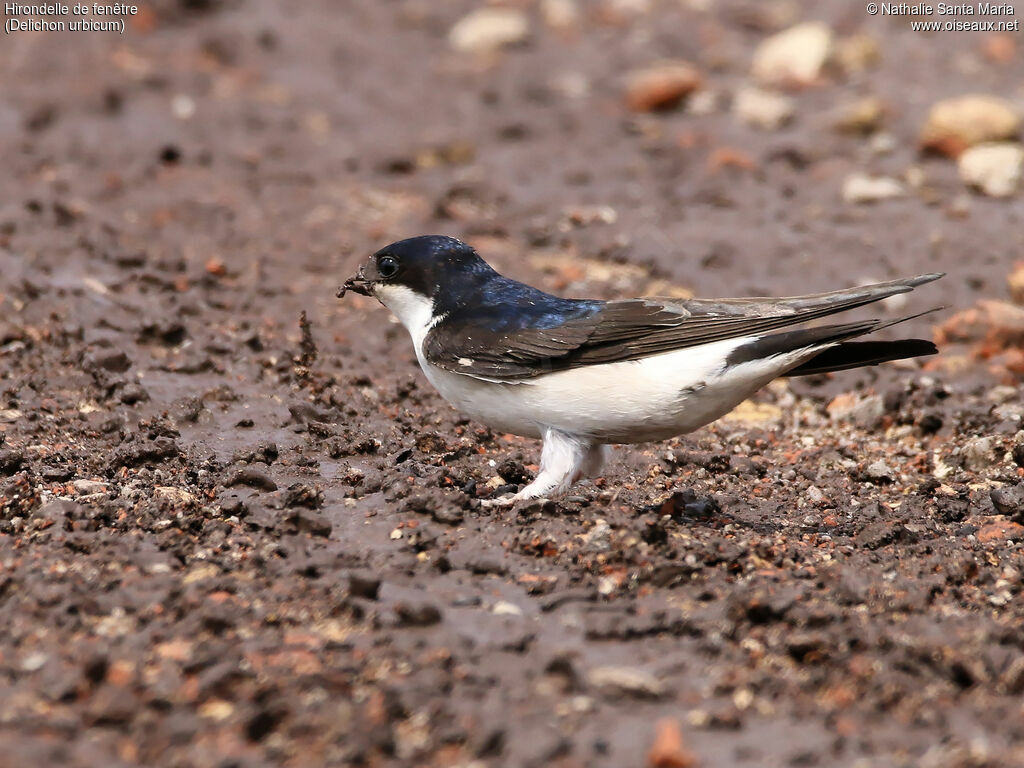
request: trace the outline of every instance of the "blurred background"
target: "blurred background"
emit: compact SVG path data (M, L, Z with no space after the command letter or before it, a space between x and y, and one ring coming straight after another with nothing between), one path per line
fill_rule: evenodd
M910 16L869 15L864 5L845 2L670 0L508 0L501 2L404 0L286 3L181 0L143 3L124 33L14 33L3 40L0 129L8 149L4 197L12 206L30 197L59 199L66 208L116 229L120 240L139 238L191 260L218 254L235 268L259 259L341 277L360 255L398 237L435 230L474 240L501 267L524 279L537 268L558 271L562 257L630 264L650 276L705 295L794 292L930 270L950 270L939 300L961 307L980 295L1006 295L1005 276L1021 248L1019 117L1024 66L1020 32L914 32ZM637 291L637 283L610 287L578 285L594 274L586 260L561 273L563 290ZM957 156L971 144L1003 141L1003 154L975 160L976 169L958 169ZM986 97L982 102L943 102L972 93Z
M284 281L296 293L345 277L362 255L400 237L438 231L468 239L499 267L520 279L549 275L547 287L572 293L664 292L733 295L796 293L938 269L951 273L924 298L908 298L912 310L937 302L963 309L980 297L1006 297L1006 276L1022 249L1020 112L1024 94L1024 55L1019 32L913 32L914 16L870 15L862 4L835 2L696 0L394 0L303 3L162 0L141 4L122 34L17 32L6 36L0 58L0 133L7 148L2 194L10 212L33 200L81 219L126 250L144 242L153 257L183 258L187 268L203 269L212 258L237 271L268 264L271 291ZM79 231L56 231L38 217L9 236L14 247L45 251L65 269L91 269ZM329 315L334 302L325 291L316 304ZM987 144L964 162L964 150Z

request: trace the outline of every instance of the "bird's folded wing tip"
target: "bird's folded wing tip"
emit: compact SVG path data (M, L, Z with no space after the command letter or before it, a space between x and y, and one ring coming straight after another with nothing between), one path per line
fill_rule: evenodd
M915 319L929 315L949 308L949 305L940 305L918 312L914 314L901 317L897 322L902 322Z

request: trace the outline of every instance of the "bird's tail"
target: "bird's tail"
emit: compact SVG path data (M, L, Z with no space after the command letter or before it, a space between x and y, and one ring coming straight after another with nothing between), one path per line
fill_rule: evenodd
M818 353L782 375L797 376L838 371L912 357L936 354L938 349L931 341L920 339L854 342L849 340L942 309L934 308L924 312L891 320L876 319L790 331L767 335L736 349L730 354L728 362L732 364L805 350L820 349Z
M933 342L921 339L905 339L907 340L885 341L843 342L826 350L783 375L793 377L839 371L902 359L936 354L938 350Z

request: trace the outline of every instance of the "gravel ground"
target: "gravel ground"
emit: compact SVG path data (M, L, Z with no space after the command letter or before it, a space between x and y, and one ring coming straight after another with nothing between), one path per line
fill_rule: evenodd
M14 33L0 47L0 138L6 149L0 189L0 765L337 766L1014 766L1024 764L1024 412L1019 391L1024 359L1024 303L1022 193L996 197L963 184L969 139L1013 139L994 114L951 107L968 128L922 138L933 104L973 92L1024 105L1020 34L911 33L907 17L870 16L853 3L612 0L507 3L505 16L454 26L481 3L414 0L286 3L147 1L124 33ZM877 310L892 317L947 306L893 331L941 341L938 358L774 384L721 422L668 443L617 448L606 475L562 500L484 511L478 498L527 482L537 467L538 443L490 431L457 415L421 377L407 335L373 300L333 293L367 253L397 238L431 231L463 237L504 273L570 296L794 294L937 270L949 276ZM754 51L773 35L806 21L825 22L829 61L798 61L781 83ZM690 63L649 75L635 73L669 58Z

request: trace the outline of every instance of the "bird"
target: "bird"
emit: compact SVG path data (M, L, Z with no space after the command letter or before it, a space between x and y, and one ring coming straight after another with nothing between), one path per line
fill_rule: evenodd
M802 296L709 299L637 298L610 300L561 298L499 274L469 244L445 235L423 235L394 242L373 253L338 290L339 299L349 292L375 297L406 327L419 364L428 380L455 409L494 430L543 440L539 469L534 479L515 494L493 501L503 503L562 495L581 478L600 476L610 445L660 441L693 431L718 419L777 377L826 373L938 353L933 341L918 339L858 341L854 339L918 316L866 320L793 329L799 325L909 291L944 276L938 273Z

